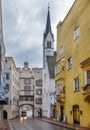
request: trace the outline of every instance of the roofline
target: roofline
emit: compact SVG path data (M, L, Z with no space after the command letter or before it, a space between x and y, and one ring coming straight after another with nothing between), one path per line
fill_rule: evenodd
M63 21L59 21L56 27L57 27L62 24L63 24L66 19L70 13L75 4L77 0L75 0L68 12L64 18Z

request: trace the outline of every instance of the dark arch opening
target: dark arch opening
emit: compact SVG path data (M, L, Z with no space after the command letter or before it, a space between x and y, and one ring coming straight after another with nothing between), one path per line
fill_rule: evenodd
M4 110L3 113L3 119L7 119L7 111Z

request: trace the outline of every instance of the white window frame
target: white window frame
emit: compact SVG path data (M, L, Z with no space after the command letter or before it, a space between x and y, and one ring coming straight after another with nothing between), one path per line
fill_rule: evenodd
M86 84L90 84L90 81L88 82L88 79L87 79L87 72L90 71L90 69L89 69L86 71L86 76L85 76L86 77ZM90 79L89 80L90 80Z
M79 91L80 89L80 81L79 77L76 77L74 80L74 91Z
M74 40L76 40L80 35L80 26L77 26L74 31Z
M67 64L67 69L71 69L72 67L72 57L70 57L69 59L68 57Z
M60 54L61 56L64 52L64 48L63 44L60 48Z
M27 79L29 78L25 79L24 80L24 84L28 85L31 84L31 79Z
M61 73L60 72L60 64L56 64L55 69L55 74Z
M10 73L7 72L6 75L6 80L10 80Z

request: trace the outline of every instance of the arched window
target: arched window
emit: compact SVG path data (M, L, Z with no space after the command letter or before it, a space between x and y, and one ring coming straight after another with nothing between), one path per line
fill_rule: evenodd
M51 41L47 41L47 48L51 48Z

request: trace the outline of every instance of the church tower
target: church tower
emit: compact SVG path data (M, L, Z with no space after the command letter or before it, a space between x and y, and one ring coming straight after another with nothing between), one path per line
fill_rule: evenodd
M42 107L43 105L42 110L42 115L45 117L49 118L53 115L50 114L54 113L52 111L51 105L53 101L54 103L55 95L52 95L52 93L55 93L55 87L54 72L55 57L54 46L54 38L51 27L50 11L50 7L48 5L48 9L47 18L45 31L43 37L43 83L42 81L43 85L43 96Z
M45 31L43 37L43 68L45 68L46 61L46 57L49 56L53 56L54 54L54 37L52 32L51 25L50 12L50 8L48 5L48 9L47 18Z

